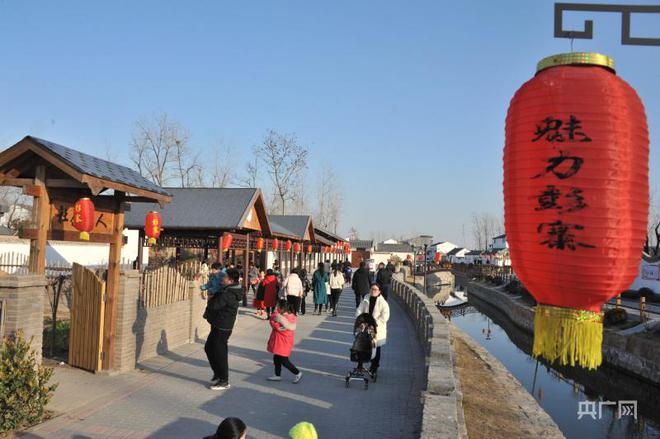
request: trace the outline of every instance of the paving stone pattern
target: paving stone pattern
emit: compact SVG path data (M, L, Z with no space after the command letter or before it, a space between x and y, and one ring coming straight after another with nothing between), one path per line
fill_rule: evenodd
M241 309L235 330L230 339L230 390L215 393L205 387L211 375L203 349L202 340L142 363L140 370L113 376L97 376L70 368L57 368L56 377L62 384L50 408L62 414L20 436L25 439L146 438L160 439L200 438L212 433L225 416L238 416L247 423L250 438L285 438L291 426L302 420L313 422L322 438L419 438L422 409L420 395L423 387L424 360L412 326L405 313L394 301L390 301L391 317L388 326L388 343L383 349L379 379L366 390L356 380L347 390L343 377L353 365L349 360L354 310L354 293L348 288L342 294L338 317L307 315L299 317L295 348L290 360L305 373L298 385L291 383L293 376L283 368L283 382L272 383L265 380L273 374L272 357L265 349L270 330L268 323L254 316L253 309ZM307 309L314 309L309 296Z

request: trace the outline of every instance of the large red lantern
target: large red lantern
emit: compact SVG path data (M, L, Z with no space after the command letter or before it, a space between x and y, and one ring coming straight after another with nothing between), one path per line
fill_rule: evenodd
M232 244L233 240L233 236L230 234L225 234L222 239L222 247L223 251L228 251L230 248Z
M307 249L307 253L310 254L313 252L313 248L312 244L308 244Z
M148 238L148 245L154 245L159 237L161 232L162 221L160 213L155 211L151 211L147 213L145 220L145 234Z
M279 240L276 238L272 240L272 249L273 251L277 251L279 248Z
M628 288L637 275L646 233L648 205L648 132L643 105L635 91L614 73L614 62L604 55L588 53L570 53L550 57L540 61L536 76L521 87L512 99L506 121L506 141L504 149L504 198L506 231L512 264L517 275L537 301L533 354L559 363L594 368L601 364L602 322L602 306L608 300Z
M299 243L295 243L293 247L294 253L298 254L301 253L301 244Z
M264 247L265 242L264 238L258 238L256 243L256 247L258 251L262 251Z
M289 240L288 239L285 243L285 251L287 251L287 252L291 250L292 246L292 242Z
M72 225L78 230L80 231L79 238L82 240L89 241L89 233L93 230L95 223L95 210L93 202L90 198L82 198L77 200L74 206L73 218L71 220Z

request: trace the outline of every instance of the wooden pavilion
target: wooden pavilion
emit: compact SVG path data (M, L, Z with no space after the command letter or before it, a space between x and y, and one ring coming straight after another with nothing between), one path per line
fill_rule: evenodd
M147 180L134 170L37 137L27 136L19 142L0 153L0 185L22 187L24 194L33 197L31 226L20 231L20 237L30 239L29 272L36 274L45 274L45 256L47 240L80 241L79 232L72 226L73 206L78 199L86 197L91 199L95 207L95 224L88 242L109 243L108 267L104 303L99 307L101 315L98 321L102 347L99 351L103 369L111 369L114 350L117 296L119 289L119 275L121 248L124 242L123 231L126 211L132 203L157 203L162 206L171 201L171 193Z

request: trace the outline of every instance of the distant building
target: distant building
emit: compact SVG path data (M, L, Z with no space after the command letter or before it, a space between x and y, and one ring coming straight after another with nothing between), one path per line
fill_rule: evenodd
M437 242L432 244L428 249L427 254L427 260L431 261L435 260L436 253L441 253L443 260L447 260L447 256L449 252L458 247L458 246L450 242L446 241Z
M492 238L492 242L489 246L491 251L492 250L500 250L507 249L508 247L508 243L506 239L506 234L503 234Z
M479 250L473 250L466 253L465 252L464 259L464 263L469 264L481 264L483 263L482 258L482 254L483 256L484 252Z
M460 247L456 247L447 253L447 256L448 262L453 263L466 263L465 260L465 256L469 251L468 249Z

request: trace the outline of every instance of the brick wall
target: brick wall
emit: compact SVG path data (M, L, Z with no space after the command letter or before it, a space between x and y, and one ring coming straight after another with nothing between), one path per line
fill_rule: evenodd
M118 302L116 340L114 364L114 370L124 371L133 369L138 362L165 352L183 344L194 342L205 338L208 333L208 324L202 317L206 302L200 297L198 282L189 281L188 286L191 290L189 295L190 299L165 305L148 308L142 308L139 304L140 275L136 270L122 272L120 276L120 292Z
M3 336L10 336L15 334L18 330L22 330L26 339L32 338L32 346L36 353L37 361L41 362L43 328L43 314L44 310L42 298L46 281L44 276L36 275L14 275L0 278L0 300L4 301L3 308L4 320L2 324Z

